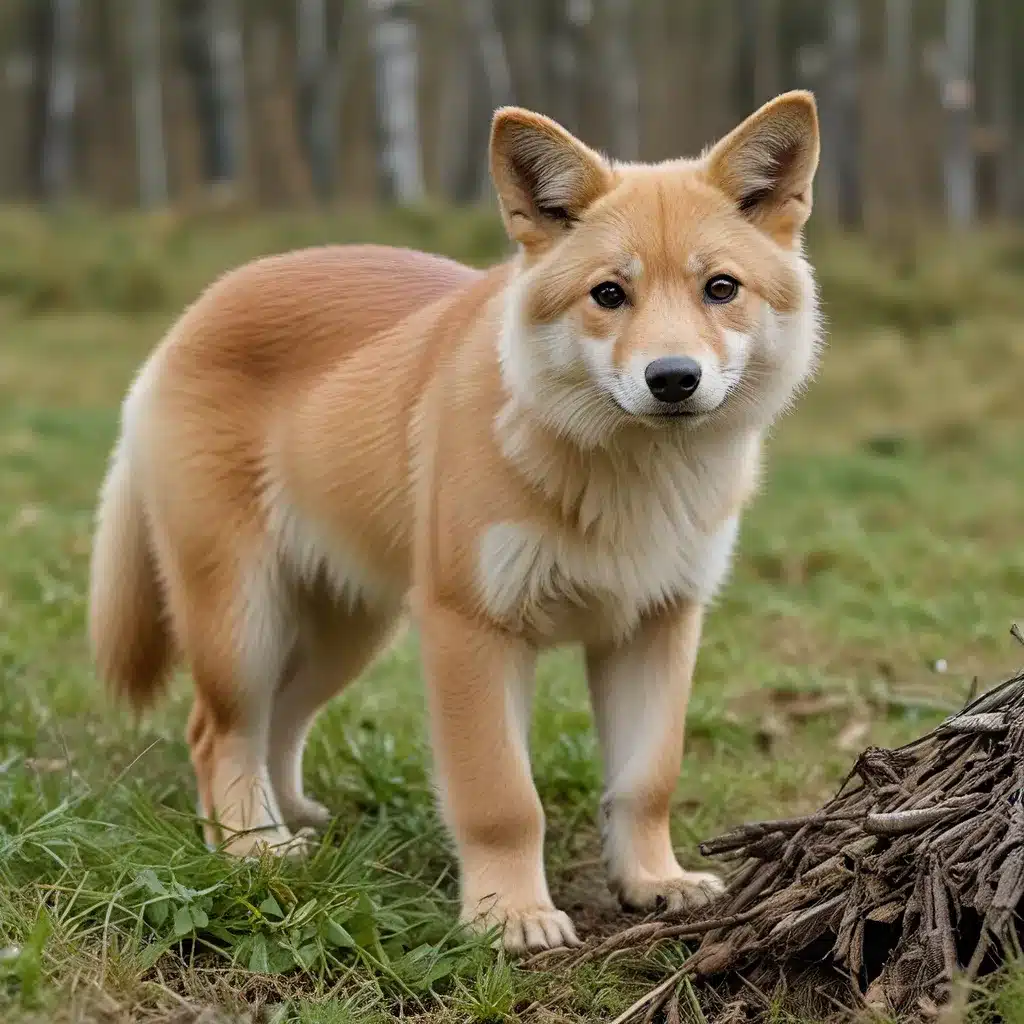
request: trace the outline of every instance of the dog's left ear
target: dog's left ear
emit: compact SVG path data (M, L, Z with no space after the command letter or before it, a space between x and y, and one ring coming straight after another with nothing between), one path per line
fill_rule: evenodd
M511 238L530 250L539 250L549 245L574 225L586 208L610 188L612 176L609 165L603 158L550 118L517 107L502 107L494 113L490 139L490 159L491 171L506 228Z
M820 151L818 116L813 93L792 90L768 102L717 143L705 157L706 174L711 182L728 196L745 216L781 244L788 246L795 244L812 208L812 186Z

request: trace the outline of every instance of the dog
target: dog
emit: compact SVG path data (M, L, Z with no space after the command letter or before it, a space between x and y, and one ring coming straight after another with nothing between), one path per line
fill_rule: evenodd
M817 109L811 93L795 91L774 98L697 158L650 164L612 162L545 116L512 106L496 110L490 130L490 168L514 256L484 272L423 252L372 245L320 247L259 259L221 277L186 309L142 367L123 403L119 435L101 491L91 565L89 631L98 674L139 709L155 699L175 662L184 660L195 682L195 701L187 731L207 842L238 856L304 852L330 813L303 793L302 748L317 712L383 649L408 608L419 628L438 799L459 859L462 920L498 931L510 952L576 944L574 925L551 901L543 861L544 813L531 778L527 740L535 656L552 644L581 643L605 770L601 823L608 882L626 908L699 904L723 890L717 875L681 869L670 839L670 801L680 768L686 710L705 608L728 575L741 512L757 489L764 433L813 376L820 338L817 292L802 240L819 152Z

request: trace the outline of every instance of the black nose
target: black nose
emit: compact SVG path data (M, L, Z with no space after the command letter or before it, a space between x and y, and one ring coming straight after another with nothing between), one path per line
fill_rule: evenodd
M702 373L700 364L694 358L669 356L656 359L645 367L645 380L653 396L658 400L665 403L678 403L691 396L698 388Z

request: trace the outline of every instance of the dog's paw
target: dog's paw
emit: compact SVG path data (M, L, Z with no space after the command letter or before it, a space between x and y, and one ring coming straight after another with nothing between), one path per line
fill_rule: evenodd
M334 816L328 808L319 802L304 797L286 806L281 807L282 815L289 826L297 830L308 828L322 830L330 823Z
M656 910L660 912L672 912L687 909L698 909L711 903L725 891L725 885L717 875L709 872L683 872L678 875L666 878L638 878L612 886L623 908L633 910Z
M268 854L272 856L290 859L298 859L310 855L315 848L317 838L313 828L303 828L294 833L282 826L269 830L263 830L239 834L231 838L224 846L225 852L235 857L256 859Z
M551 905L522 908L504 908L496 907L474 915L464 914L463 919L476 931L486 931L496 927L500 930L494 943L513 955L564 947L573 947L581 945L569 916Z

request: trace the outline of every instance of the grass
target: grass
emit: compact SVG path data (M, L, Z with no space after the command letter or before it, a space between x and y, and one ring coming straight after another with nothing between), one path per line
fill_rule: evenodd
M418 213L117 218L76 210L45 221L29 211L0 211L0 1017L11 1024L56 1022L262 1020L276 1024L339 1024L406 1017L427 1022L609 1020L681 961L685 951L665 948L646 961L590 965L571 979L525 970L455 933L453 859L433 805L414 636L407 640L326 711L313 733L306 763L309 789L338 813L331 836L308 864L235 864L205 851L194 823L192 780L182 733L190 693L185 679L158 712L137 724L106 701L90 672L83 635L91 508L116 426L117 404L139 362L180 308L216 273L256 254L320 241L373 239L417 245L483 263L505 252L499 227L488 214L445 215ZM804 812L824 802L861 746L909 741L963 700L974 676L991 685L1021 662L1007 631L1024 597L1024 490L1020 471L1024 238L990 233L958 240L928 239L896 256L859 240L812 239L833 331L820 378L773 440L765 486L744 524L734 577L710 617L700 658L674 818L674 837L686 864L698 864L697 841L740 820ZM569 650L543 658L534 733L535 771L549 817L549 873L557 899L590 934L625 924L603 886L595 824L600 772L578 657ZM974 1012L978 1019L1023 1020L1024 971L1011 965Z

